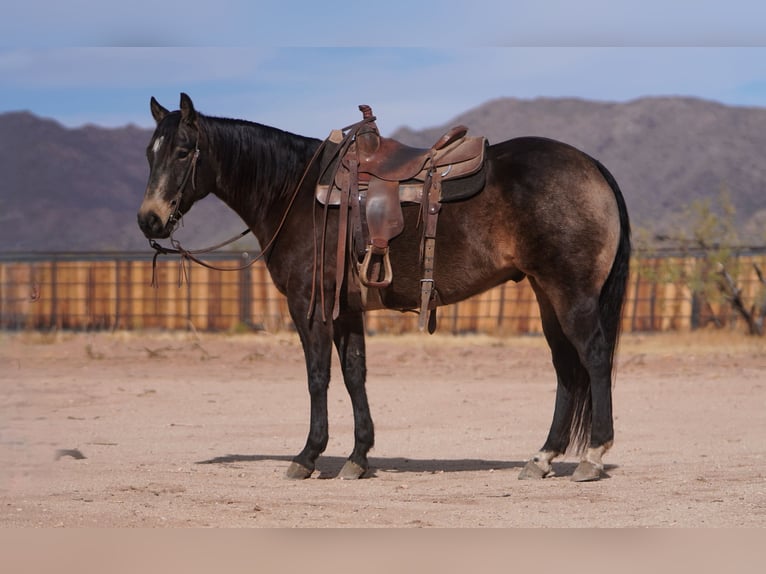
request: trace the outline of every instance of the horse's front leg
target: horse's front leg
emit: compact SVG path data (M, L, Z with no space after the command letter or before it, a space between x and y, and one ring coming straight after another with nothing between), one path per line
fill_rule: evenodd
M355 427L354 434L354 449L339 474L340 479L360 479L368 469L367 454L374 444L374 429L368 403L365 385L366 379L365 337L362 312L341 315L334 323L333 336L339 357L345 384L352 403Z
M298 309L295 313L291 307L291 314L302 343L306 362L310 400L310 427L305 447L293 460L286 472L287 478L298 479L309 478L314 471L316 460L327 446L329 433L328 422L327 395L330 379L332 344L332 328L329 323L325 324L320 320L307 320L304 311Z

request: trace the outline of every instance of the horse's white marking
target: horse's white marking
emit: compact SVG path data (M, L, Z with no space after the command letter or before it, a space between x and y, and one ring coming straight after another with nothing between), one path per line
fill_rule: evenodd
M532 457L531 462L532 462L541 469L546 476L552 474L552 466L551 461L561 454L555 451L540 451Z
M160 136L160 137L156 139L152 147L152 152L156 155L162 145L164 138L164 136Z
M589 462L600 470L603 470L602 456L611 448L613 441L609 441L608 443L594 448L588 448L581 462Z

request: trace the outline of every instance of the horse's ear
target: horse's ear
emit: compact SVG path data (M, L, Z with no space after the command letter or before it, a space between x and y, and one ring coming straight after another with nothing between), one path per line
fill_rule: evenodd
M197 121L197 113L195 109L192 101L190 97L185 93L181 93L180 100L180 108L182 116L182 121L189 125L194 125Z
M150 104L151 113L157 124L170 112L159 103L154 97L151 97Z

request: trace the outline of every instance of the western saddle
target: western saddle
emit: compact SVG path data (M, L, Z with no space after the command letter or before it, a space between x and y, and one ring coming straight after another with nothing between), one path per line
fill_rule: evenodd
M326 208L331 205L340 207L336 269L336 290L332 318L339 316L341 287L347 268L347 248L349 256L348 269L354 279L348 281L349 288L359 292L364 310L385 308L380 292L391 284L393 276L388 243L404 230L402 203L417 203L421 204L419 225L422 229L420 252L422 275L420 283L419 329L432 332L436 329L435 309L438 301L433 276L437 219L443 202L466 198L478 192L484 185L484 153L487 139L480 137L467 137L467 127L454 126L427 149L410 147L393 139L381 137L370 106L359 105L363 118L361 122L333 132L325 143L330 145L315 196Z

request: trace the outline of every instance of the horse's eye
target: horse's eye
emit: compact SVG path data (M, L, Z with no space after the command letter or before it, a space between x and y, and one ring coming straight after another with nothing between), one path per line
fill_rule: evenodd
M191 151L186 149L182 149L178 151L177 156L180 159L184 159L188 157Z

